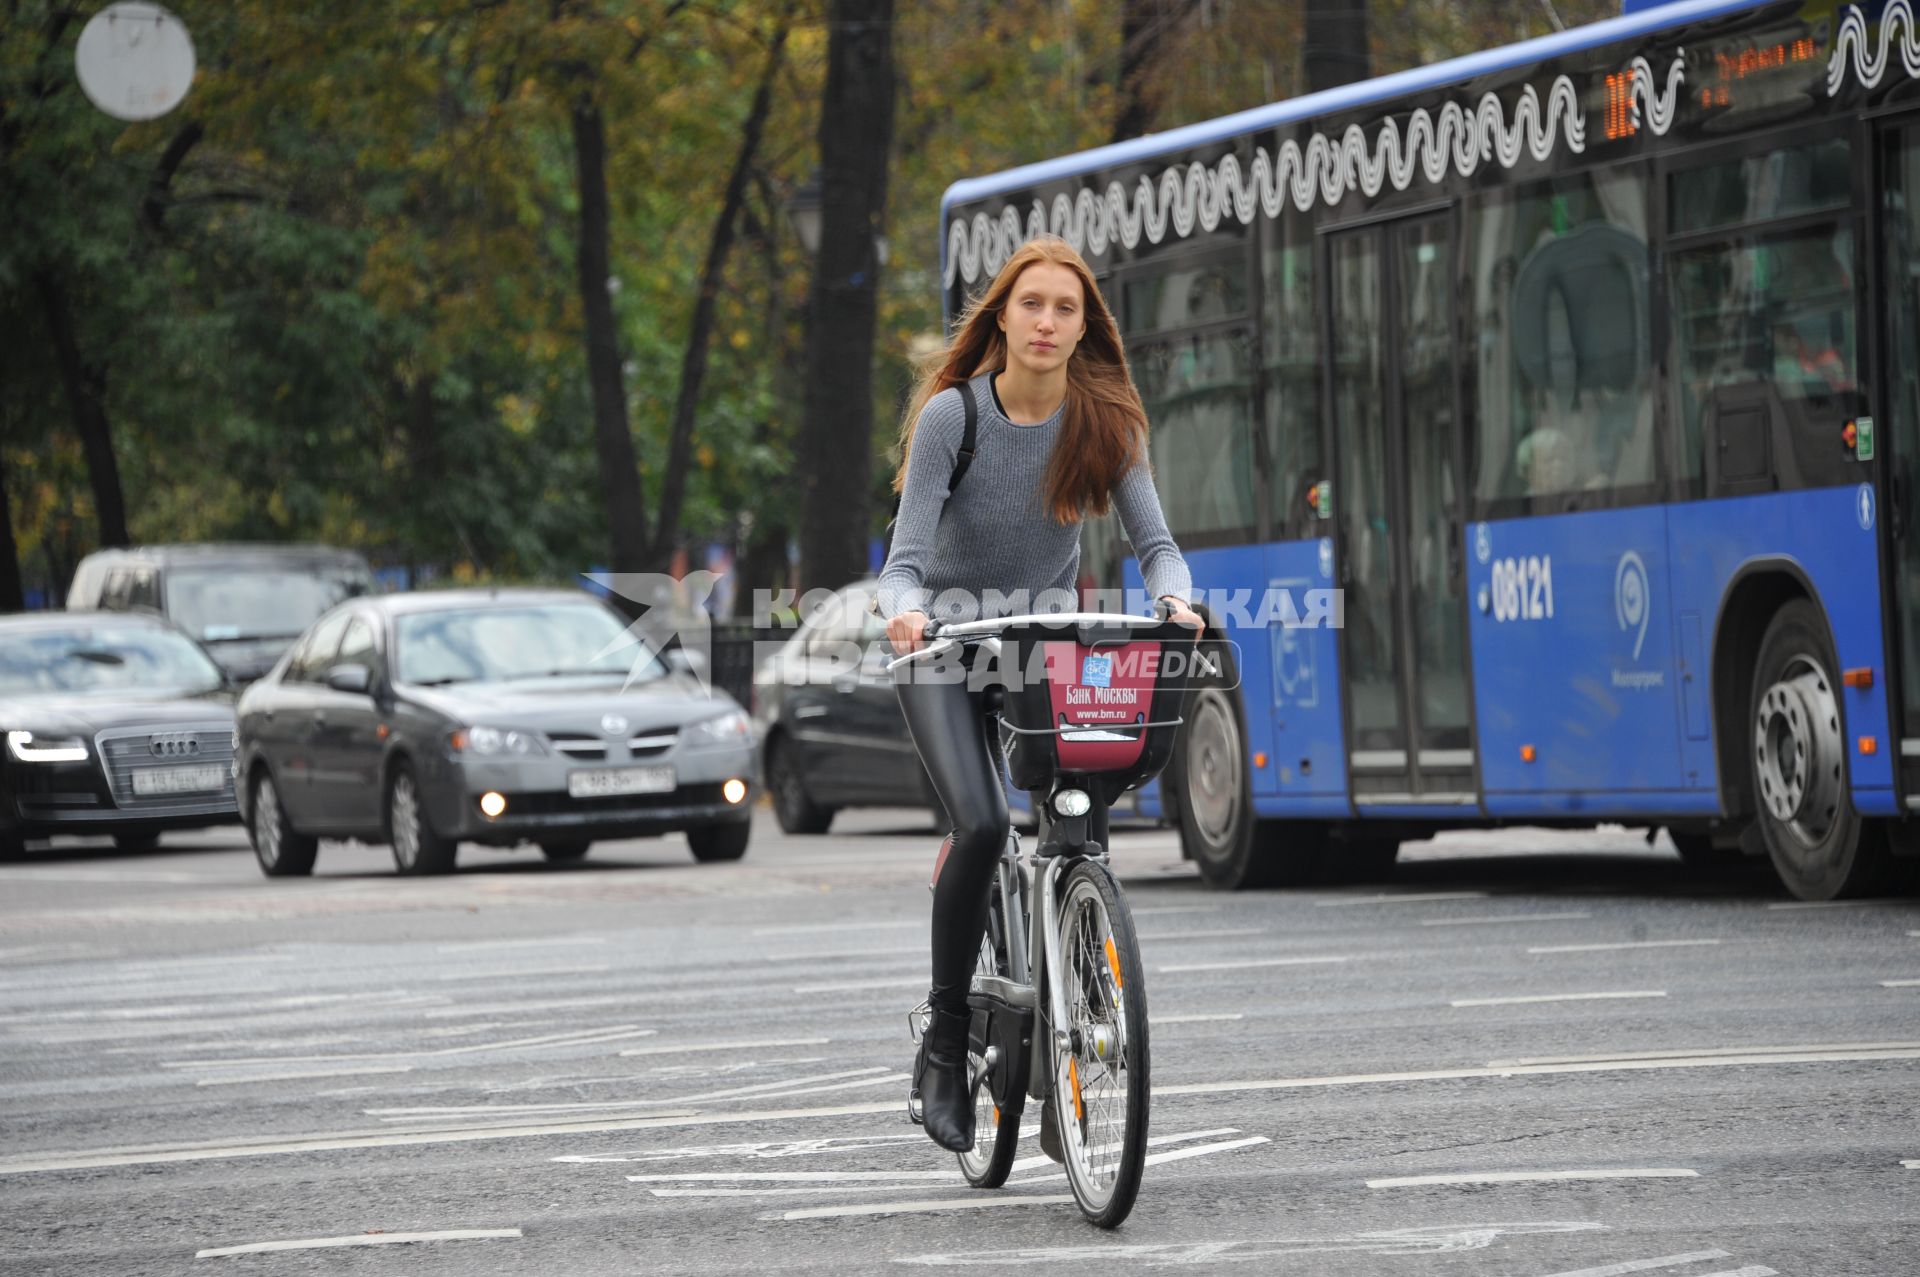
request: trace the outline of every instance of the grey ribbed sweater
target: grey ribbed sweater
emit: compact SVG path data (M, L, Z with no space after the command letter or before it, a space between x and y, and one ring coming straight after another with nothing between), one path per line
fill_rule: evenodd
M950 498L948 485L964 433L964 406L958 387L944 390L929 401L916 423L892 545L878 580L879 605L888 618L916 609L942 621L977 619L986 591L996 591L1039 612L1075 611L1081 526L1057 524L1042 506L1042 488L1051 452L1061 428L1065 404L1043 423L1021 426L1006 418L992 389L992 373L972 379L978 414L975 459ZM1147 463L1132 466L1112 491L1113 502L1152 596L1190 597L1189 569L1167 527Z

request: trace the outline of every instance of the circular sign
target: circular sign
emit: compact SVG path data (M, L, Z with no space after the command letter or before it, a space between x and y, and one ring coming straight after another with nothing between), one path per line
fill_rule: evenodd
M152 120L169 113L185 98L195 73L195 54L189 34L177 16L155 4L127 0L112 4L95 15L82 31L74 54L78 81L89 99L105 113L126 121Z

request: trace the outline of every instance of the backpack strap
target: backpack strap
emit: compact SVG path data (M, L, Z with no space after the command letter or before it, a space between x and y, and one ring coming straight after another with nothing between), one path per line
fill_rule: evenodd
M976 451L978 411L975 395L970 381L964 379L958 385L964 406L964 433L949 484L949 495L955 490L965 475L972 462Z

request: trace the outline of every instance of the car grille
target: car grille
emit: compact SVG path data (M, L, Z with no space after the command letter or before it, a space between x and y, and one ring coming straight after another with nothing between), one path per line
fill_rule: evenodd
M600 761L605 759L607 751L604 741L596 737L569 735L549 735L555 749L569 758L584 761Z
M664 793L575 798L563 792L548 792L508 794L508 813L522 815L552 815L572 813L615 812L623 813L689 806L720 804L725 802L722 783L703 783L683 786L673 791Z
M211 808L231 808L236 801L232 770L232 727L226 723L189 725L185 727L118 729L98 734L95 744L105 769L114 804L121 810L158 814L194 812ZM221 789L175 794L136 795L133 779L135 772L193 765L219 766L223 775Z

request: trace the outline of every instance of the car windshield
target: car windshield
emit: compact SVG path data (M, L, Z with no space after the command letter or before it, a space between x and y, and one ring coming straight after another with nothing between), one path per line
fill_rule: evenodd
M396 666L398 682L424 684L552 678L583 675L629 678L637 683L665 676L665 667L630 633L616 614L598 604L558 604L494 607L402 614L396 621Z
M363 572L347 566L309 568L204 568L171 570L166 575L166 613L176 624L206 642L295 637L327 610L349 596L367 593L371 584Z
M0 631L0 695L23 696L111 693L129 690L175 692L185 695L218 689L223 681L218 668L199 647L179 633L150 626L100 622L57 627L34 627Z

